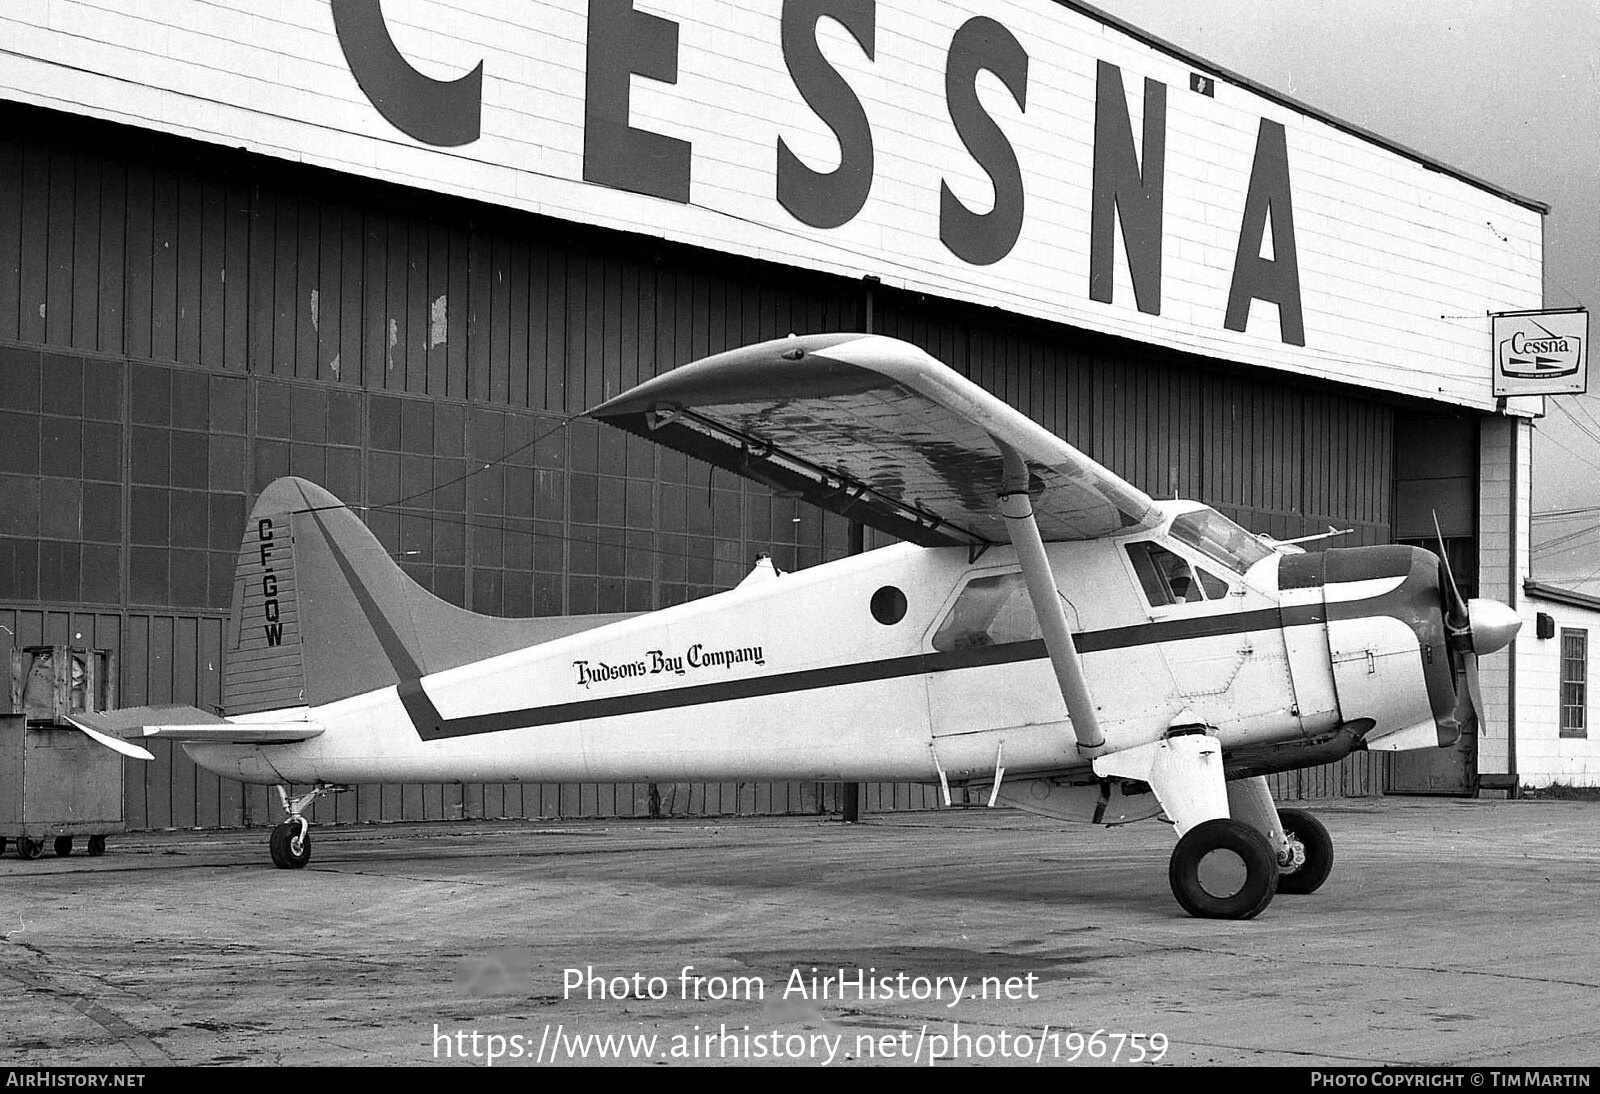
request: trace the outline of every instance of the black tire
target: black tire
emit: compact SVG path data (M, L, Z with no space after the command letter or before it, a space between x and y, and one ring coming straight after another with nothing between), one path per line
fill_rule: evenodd
M71 836L60 836L55 838L53 847L56 857L68 857L72 854L73 840Z
M0 837L0 855L3 855L6 849L8 841L6 837Z
M1305 851L1305 861L1300 867L1291 871L1280 870L1278 892L1299 895L1312 893L1318 890L1328 877L1333 861L1333 842L1327 829L1317 817L1305 811L1293 809L1279 809L1278 816L1286 835L1299 841Z
M310 861L310 836L308 828L303 836L300 835L301 823L296 821L287 821L275 827L272 831L269 844L271 856L275 866L284 869L301 869Z
M1270 904L1279 880L1276 856L1267 838L1249 825L1230 819L1214 819L1195 826L1179 840L1170 860L1169 877L1173 894L1188 913L1199 918L1242 919L1254 918ZM1242 881L1222 883L1210 876L1214 855L1232 865L1234 874L1242 872Z
M17 838L17 852L20 859L33 860L42 857L44 849L44 845L42 840L37 841L25 836Z
M98 834L89 836L87 843L87 852L90 857L99 857L104 855L106 847L106 836L102 834Z

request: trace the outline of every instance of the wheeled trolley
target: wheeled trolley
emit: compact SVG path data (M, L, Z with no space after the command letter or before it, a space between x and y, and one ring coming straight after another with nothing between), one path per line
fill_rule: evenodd
M104 710L115 706L115 656L109 652L61 646L40 646L15 651L12 656L11 705L17 713L0 715L0 853L13 849L23 859L39 859L49 847L57 856L71 855L78 840L91 856L104 854L108 834L125 832L122 758L66 722L68 713Z

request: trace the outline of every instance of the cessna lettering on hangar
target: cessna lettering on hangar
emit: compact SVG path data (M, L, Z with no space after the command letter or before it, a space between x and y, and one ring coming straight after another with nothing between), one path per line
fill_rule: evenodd
M593 409L590 416L899 537L895 545L784 575L764 559L735 589L647 614L511 619L481 617L437 599L408 579L350 508L306 479L278 479L258 497L241 548L220 716L191 707L141 708L80 717L80 727L113 748L149 757L121 733L178 741L203 768L246 782L277 785L288 818L270 834L277 866L304 867L312 844L304 811L315 796L359 782L899 780L978 789L987 799L1062 820L1115 825L1163 815L1179 836L1168 873L1179 904L1198 917L1251 918L1279 892L1312 893L1329 875L1333 844L1314 816L1274 806L1265 775L1336 760L1355 750L1447 747L1478 711L1477 658L1507 645L1520 620L1493 600L1463 600L1439 556L1405 545L1316 551L1258 538L1199 502L1155 500L913 345L877 335L829 334L783 339L725 353L669 371ZM1228 860L1236 877L1213 876L1212 860Z
M680 67L679 23L616 0L588 4L583 103L571 120L583 130L582 182L689 205L697 153L691 141L642 127L629 111L635 76L675 85ZM789 81L839 145L838 167L819 171L808 166L781 136L775 139L771 197L794 219L813 228L836 229L860 215L872 192L879 156L871 118L857 93L820 44L823 19L849 35L868 63L878 58L879 25L873 1L783 3L777 22L777 41ZM1135 141L1122 67L1097 58L1089 172L1089 299L1112 304L1117 223L1138 311L1160 316L1167 179L1167 84L1145 76L1141 132ZM993 185L993 204L983 212L967 208L944 180L924 180L939 201L938 239L949 252L970 266L990 266L1009 255L1024 233L1027 198L1017 152L978 94L980 72L989 74L1025 111L1032 59L1013 31L988 15L976 15L956 29L947 52L943 92L951 126ZM482 129L484 62L451 81L428 77L397 49L376 0L334 0L331 9L339 42L355 81L381 115L408 136L436 147L460 147L480 140ZM1286 133L1282 122L1259 118L1222 326L1243 333L1255 299L1277 304L1280 339L1287 345L1306 345ZM1214 98L1214 79L1192 74L1192 89ZM1075 177L1081 163L1056 163L1056 177ZM1272 259L1261 258L1270 224Z

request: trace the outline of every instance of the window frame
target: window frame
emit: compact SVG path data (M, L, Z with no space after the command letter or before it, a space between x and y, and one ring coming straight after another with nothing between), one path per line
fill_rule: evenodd
M1168 525L1168 536L1223 568L1227 572L1243 577L1257 565L1274 554L1274 549L1245 528L1213 508L1208 506L1177 514ZM1220 531L1226 533L1226 539L1206 534Z
M944 634L947 624L953 620L958 607L976 583L990 581L1004 581L1014 578L1022 588L1026 600L1026 582L1018 565L969 573L958 584L955 590L935 617L925 638L928 648L941 653L955 653L978 648L988 648L1012 644L1018 641L1032 641L1042 639L1042 632L1030 638L1017 639L1004 643L987 642L951 644L945 649L935 642ZM1067 612L1070 626L1076 629L1076 612L1063 596L1063 605ZM1028 601L1029 614L1033 616L1035 627L1038 627L1037 617L1032 612L1031 600ZM1001 607L990 619L989 627L1000 617ZM1005 600L1010 600L1015 590L1009 590Z
M1125 564L1131 571L1149 611L1162 611L1223 603L1237 589L1234 583L1218 576L1211 570L1204 568L1186 553L1174 550L1170 543L1160 538L1127 541L1123 544L1121 553ZM1199 595L1179 599L1172 585L1173 573L1167 572L1151 554L1152 550L1160 551L1181 562L1186 569L1190 588ZM1152 578L1159 583L1159 589L1165 599L1158 603L1152 593ZM1210 586L1206 579L1222 588L1220 593ZM1239 579L1232 569L1224 571ZM1144 564L1151 568L1147 574Z
M1559 652L1557 705L1558 709L1558 732L1561 739L1587 739L1587 671L1588 663L1587 628L1560 627L1559 632L1560 645ZM1569 652L1569 641L1577 643L1575 656Z

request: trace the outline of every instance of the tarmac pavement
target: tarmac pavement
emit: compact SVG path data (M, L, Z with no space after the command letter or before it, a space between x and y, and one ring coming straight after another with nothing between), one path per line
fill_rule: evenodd
M1600 802L1349 799L1315 807L1335 837L1334 873L1314 896L1282 895L1255 921L1200 921L1183 915L1167 885L1172 830L1156 821L1108 831L990 810L876 816L857 826L821 819L443 823L314 828L312 862L303 872L271 868L265 829L113 835L105 857L0 858L0 1065L336 1064L761 1063L1262 1064L1555 1066L1600 1064Z

